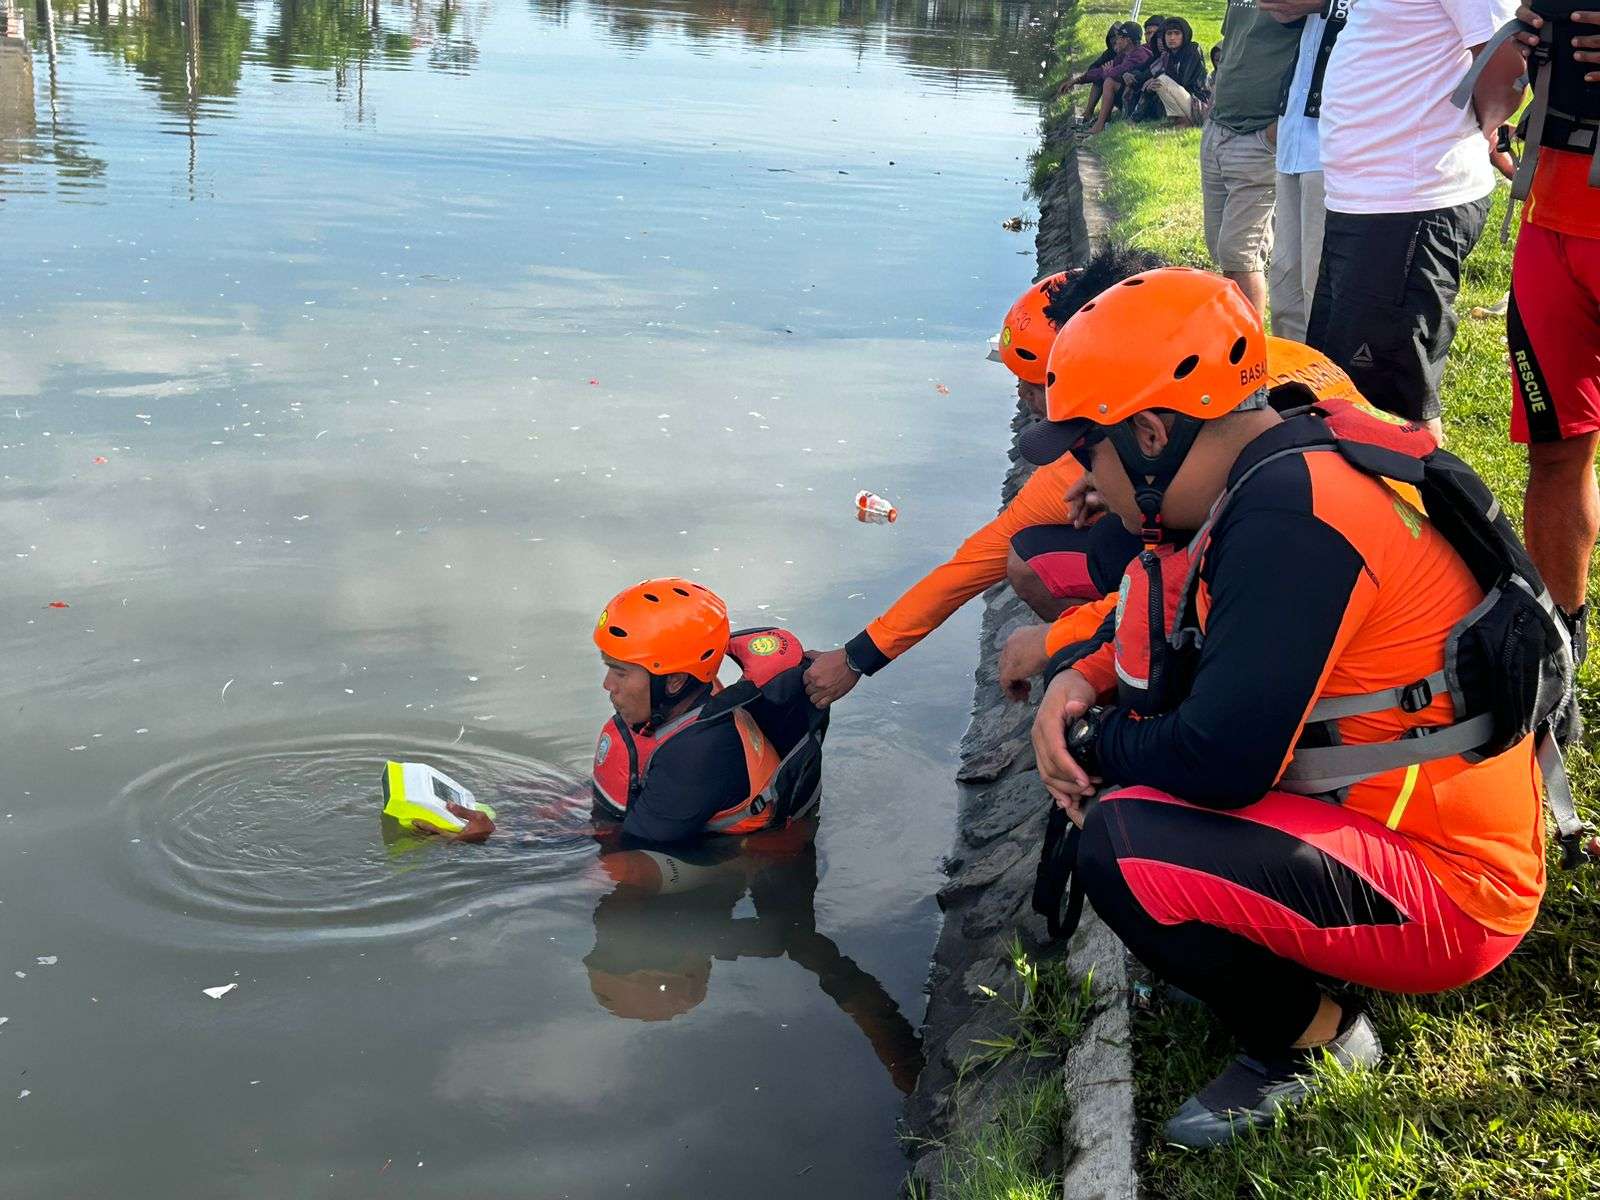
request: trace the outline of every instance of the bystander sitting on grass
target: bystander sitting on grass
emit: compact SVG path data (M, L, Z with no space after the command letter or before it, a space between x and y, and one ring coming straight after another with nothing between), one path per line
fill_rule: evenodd
M1141 31L1138 25L1130 21L1115 26L1113 48L1115 55L1111 62L1088 70L1064 84L1061 91L1085 84L1097 85L1100 89L1098 109L1086 108L1080 120L1090 125L1089 133L1102 131L1111 112L1125 86L1125 78L1151 61L1154 57L1149 47L1140 41Z
M1200 124L1204 117L1203 105L1209 102L1210 94L1205 56L1196 42L1189 22L1181 17L1170 17L1163 22L1163 51L1151 65L1132 116L1135 121L1160 120L1163 115L1176 125Z

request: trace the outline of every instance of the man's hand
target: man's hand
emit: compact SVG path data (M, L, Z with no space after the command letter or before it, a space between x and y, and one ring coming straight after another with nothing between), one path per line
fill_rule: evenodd
M999 661L999 682L1006 696L1014 702L1026 701L1030 692L1032 678L1043 671L1048 661L1045 644L1048 625L1033 625L1017 630L1010 636L1002 650Z
M1290 23L1322 11L1324 0L1258 0L1257 8L1281 23Z
M1136 78L1133 72L1125 72L1121 77L1122 81L1126 86L1131 87L1135 85Z
M1578 35L1573 38L1574 60L1588 64L1600 64L1600 34ZM1517 19L1536 29L1542 29L1545 20L1524 3L1516 12ZM1521 31L1516 36L1523 59L1529 59L1532 49L1539 45L1539 36ZM1574 12L1571 19L1576 23L1600 26L1600 12ZM1600 71L1588 71L1583 78L1589 83L1600 83Z
M454 803L446 803L446 810L453 816L467 823L463 829L444 835L459 841L474 843L485 842L495 829L494 823L485 813ZM438 834L442 831L419 822L412 822L413 829L423 834Z
M1509 141L1509 126L1503 125L1488 135L1489 147L1489 160L1494 169L1509 180L1514 178L1517 165L1510 152L1502 148L1502 137Z
M1097 516L1106 510L1101 496L1094 488L1092 476L1086 473L1079 478L1068 490L1065 497L1069 520L1075 527L1084 528Z
M1068 670L1057 675L1047 689L1034 721L1032 735L1038 768L1043 782L1060 807L1081 827L1083 819L1083 800L1094 794L1097 785L1069 753L1065 738L1067 726L1090 707L1097 698L1092 685L1079 672Z
M826 708L852 690L860 677L848 664L845 650L841 648L817 654L804 675L804 682L808 698L814 707Z

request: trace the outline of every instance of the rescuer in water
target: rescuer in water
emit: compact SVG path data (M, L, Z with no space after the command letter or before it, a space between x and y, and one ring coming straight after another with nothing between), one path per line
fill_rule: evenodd
M703 585L681 577L645 581L615 595L599 615L593 635L606 669L603 684L615 710L597 739L592 778L598 812L621 821L625 838L668 844L703 834L743 834L776 827L810 812L819 800L822 745L828 716L809 702L803 682L808 656L793 633L770 627L731 632L725 602ZM725 688L716 676L726 657L741 668L741 679Z

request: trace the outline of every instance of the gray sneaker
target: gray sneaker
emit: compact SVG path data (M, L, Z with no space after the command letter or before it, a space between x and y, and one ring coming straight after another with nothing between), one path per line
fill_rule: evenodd
M1282 1057L1264 1060L1241 1055L1186 1103L1162 1128L1167 1141L1198 1150L1226 1143L1242 1128L1269 1125L1279 1109L1299 1103L1312 1088L1307 1073L1324 1052L1332 1056L1342 1067L1373 1066L1382 1061L1383 1049L1375 1029L1363 1012L1325 1046L1309 1051L1292 1051Z

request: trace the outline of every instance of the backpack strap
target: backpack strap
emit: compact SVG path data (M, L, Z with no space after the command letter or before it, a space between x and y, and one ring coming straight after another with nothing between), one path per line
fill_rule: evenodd
M1557 824L1557 840L1562 850L1561 867L1571 870L1594 858L1584 840L1591 831L1586 822L1577 814L1561 751L1552 733L1547 728L1540 736L1536 751L1537 760L1544 780L1545 799Z
M1296 749L1276 786L1292 793L1311 795L1335 792L1384 772L1472 752L1485 743L1494 734L1494 717L1487 713L1443 727L1422 727L1395 741Z
M1444 694L1449 690L1446 672L1442 669L1412 683L1371 692L1320 698L1313 706L1307 717L1307 725L1388 710L1397 709L1407 712L1417 712L1427 707L1436 695Z

